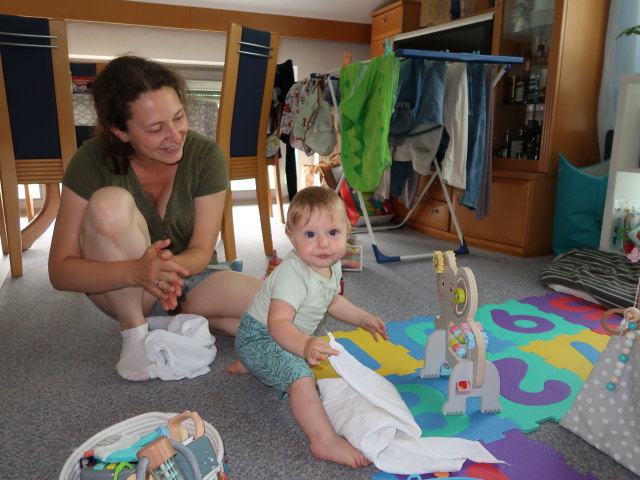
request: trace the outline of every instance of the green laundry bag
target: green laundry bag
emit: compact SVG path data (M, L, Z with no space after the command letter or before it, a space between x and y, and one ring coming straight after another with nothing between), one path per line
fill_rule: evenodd
M608 179L609 160L585 167L577 167L573 165L560 153L555 210L554 217L552 247L555 254L562 254L573 248L589 247L594 248L599 248L604 206Z

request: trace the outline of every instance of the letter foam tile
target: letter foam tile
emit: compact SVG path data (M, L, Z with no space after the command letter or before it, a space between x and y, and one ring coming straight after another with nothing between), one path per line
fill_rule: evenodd
M543 341L534 341L525 346L520 347L523 351L533 353L545 359L546 362L560 369L566 369L578 375L582 382L586 380L600 354L605 348L611 337L586 329L574 335L560 335L554 339Z
M415 317L406 322L391 322L387 323L387 329L389 340L396 344L406 347L412 357L422 362L424 359L424 353L425 347L428 337L435 329L433 316L429 317ZM491 336L488 347L488 352L498 352L514 345L512 342Z
M394 374L404 375L413 372L422 367L422 362L412 357L404 346L396 344L389 340L378 339L377 343L368 331L359 329L348 332L334 332L334 336L338 342L342 344L348 352L364 365L383 376ZM319 365L312 368L316 379L339 377L332 367L326 359ZM325 335L324 339L328 341L328 337Z
M600 334L609 335L602 327L600 319L606 309L602 306L574 296L557 293L551 293L547 295L539 297L527 297L520 302L530 304L545 312L559 315L567 321L576 324L582 325ZM620 316L615 314L610 316L611 320L610 323L613 327L620 324Z
M467 407L465 415L442 415L442 408L446 400L445 393L447 388L448 378L444 377L429 379L420 378L418 372L403 376L393 375L385 377L394 384L422 430L422 437L455 437L490 442L504 438L504 432L519 427L516 423L507 418L502 418L494 413L481 413L479 409L479 402L478 398L472 398L467 401Z
M485 480L529 480L533 479L596 480L593 476L580 474L564 462L563 456L544 443L535 441L515 429L506 433L505 438L484 445L495 457L507 463L501 464L479 464L467 461L459 472L415 475L409 476L392 474L380 472L373 475L371 480L424 480L436 478L444 478L448 480L464 480L468 479Z

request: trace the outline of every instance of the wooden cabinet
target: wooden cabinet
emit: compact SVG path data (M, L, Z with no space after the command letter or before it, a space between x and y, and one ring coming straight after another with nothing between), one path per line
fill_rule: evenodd
M532 2L520 0L497 0L493 12L492 55L531 57L526 72L523 66L512 66L511 78L527 74L535 52L544 55L543 59L535 58L537 69L544 59L543 69L546 77L544 94L524 101L513 101L509 76L503 78L495 89L494 137L492 148L494 154L489 216L477 221L473 212L459 205L455 193L452 201L467 244L520 256L551 255L552 228L559 152L577 166L591 165L599 161L597 126L597 106L609 5L608 0L549 0ZM537 128L538 142L537 152L529 157L514 152L504 156L502 147L508 130L513 144L514 138L530 121L530 125ZM435 236L457 241L451 220L448 234L434 227L415 214L409 225ZM410 33L401 35L401 48L421 48L432 29L421 29L413 47ZM523 5L540 5L541 11L531 10L521 19ZM454 29L468 42L472 40L462 27ZM437 26L438 36L443 28L444 24ZM464 22L472 22L470 16Z
M385 38L389 38L392 43L393 36L400 33L417 29L419 24L421 2L406 0L400 0L377 10L372 13L371 40L371 57L379 56L385 53Z
M439 180L436 178L425 195L415 209L408 224L420 230L420 226L437 229L441 235L450 231L451 216ZM404 205L396 200L394 200L394 206L397 211L397 220L401 221L405 217L408 210ZM417 190L420 193L431 176L425 176L420 179ZM448 186L447 187L450 198L452 198L452 188Z
M628 208L634 211L640 210L640 73L622 75L621 81L612 154L609 169L608 185L601 234L600 249L610 251L621 251L621 245L616 246L614 240L614 231L616 220L616 209Z
M597 130L597 111L609 2L605 0L548 0L532 3L543 7L524 14L517 8L523 0L502 0L496 11L494 22L494 54L522 56L526 60L525 65L514 66L496 88L496 106L494 126L494 151L499 152L509 129L512 140L521 129L533 129L533 135L539 134L538 156L519 154L513 151L507 158L495 156L494 168L535 172L557 172L559 153L563 154L573 164L579 166L590 165L600 160ZM540 63L546 81L540 81L546 86L541 94L522 101L510 101L509 89L514 79L521 78L527 79L526 64L530 74L534 72L536 63Z
M547 220L552 216L555 199L555 175L547 174L537 174L499 170L493 173L490 196L490 214L481 220L475 219L475 212L458 204L462 191L447 186L454 206L454 210L466 240L469 245L523 257L548 254L553 224ZM436 237L459 243L456 230L440 187L435 190L433 185L414 212L408 224L411 227ZM398 217L403 218L407 210L401 203L394 199L394 204L398 212Z

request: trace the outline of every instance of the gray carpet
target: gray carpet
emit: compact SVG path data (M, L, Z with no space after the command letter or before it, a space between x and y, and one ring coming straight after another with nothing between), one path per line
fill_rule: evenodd
M356 470L316 460L309 453L306 439L293 420L286 401L252 377L227 374L224 368L235 359L232 339L218 336L218 354L210 373L195 379L170 382L153 381L138 383L124 381L114 372L120 349L120 339L116 323L97 311L82 294L55 292L48 282L46 266L50 238L44 235L24 256L24 276L6 279L0 291L0 363L3 373L0 379L0 479L31 479L56 478L67 458L78 445L102 429L133 416L150 411L196 411L220 431L230 462L232 480L302 479L369 479L377 470L373 466ZM419 315L431 315L437 312L433 269L428 261L379 265L375 263L366 235L359 235L365 246L365 267L362 273L345 273L346 295L355 303L375 312L387 321L403 321ZM470 256L460 257L458 265L471 267L478 281L480 304L497 303L550 292L538 280L538 274L551 258L520 259L472 248ZM545 441L564 454L568 463L582 473L593 472L598 479L632 479L636 476L555 423L548 422L532 435L536 440ZM235 207L238 256L243 259L245 273L263 276L266 266L255 207ZM378 233L378 245L387 254L415 253L456 248L453 244L436 240L411 230ZM280 224L272 220L274 244L280 255L291 249ZM327 318L319 331L350 329L348 325Z

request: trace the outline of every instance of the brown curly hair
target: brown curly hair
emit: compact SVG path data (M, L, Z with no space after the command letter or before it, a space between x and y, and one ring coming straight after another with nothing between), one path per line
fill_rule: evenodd
M96 78L92 86L92 92L97 115L96 136L97 140L107 156L111 158L111 166L115 173L126 174L130 163L129 157L133 152L131 145L118 139L110 130L114 127L124 132L128 130L127 121L132 118L131 104L144 93L158 90L164 87L173 88L183 105L185 101L186 90L184 81L177 73L163 65L137 56L126 55L116 58L108 63Z

